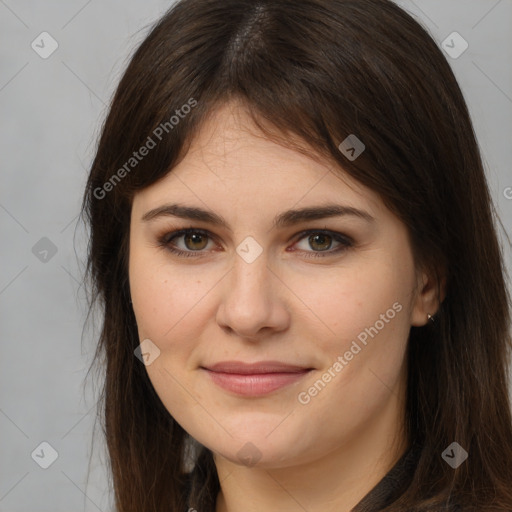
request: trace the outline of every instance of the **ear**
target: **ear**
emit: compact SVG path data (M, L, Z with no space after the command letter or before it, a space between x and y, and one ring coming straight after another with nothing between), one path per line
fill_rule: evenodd
M426 325L428 321L428 314L434 316L437 312L446 295L446 278L444 273L440 274L439 271L433 270L429 272L421 269L418 274L416 294L411 315L411 325L416 326L422 326Z

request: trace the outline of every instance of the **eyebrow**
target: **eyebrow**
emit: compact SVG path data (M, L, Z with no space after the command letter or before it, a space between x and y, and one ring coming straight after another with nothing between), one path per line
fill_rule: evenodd
M273 223L274 228L282 228L292 226L301 222L348 215L362 219L368 222L374 222L375 218L365 211L349 206L334 204L327 204L327 205L307 207L299 209L293 209L285 211L276 216ZM211 211L205 210L201 208L187 206L176 204L166 204L148 211L142 217L142 221L150 221L156 218L170 216L199 221L230 229L229 225L223 217Z

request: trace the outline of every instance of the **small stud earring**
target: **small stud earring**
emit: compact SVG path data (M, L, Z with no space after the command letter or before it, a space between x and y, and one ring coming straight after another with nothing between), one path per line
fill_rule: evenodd
M435 323L435 321L433 316L428 313L427 314L427 319L431 321L434 325Z

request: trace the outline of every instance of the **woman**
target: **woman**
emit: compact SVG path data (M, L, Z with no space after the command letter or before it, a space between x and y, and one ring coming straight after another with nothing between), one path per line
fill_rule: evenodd
M496 235L492 206L479 151L463 96L445 57L424 29L400 8L386 0L182 0L159 21L135 53L117 89L100 138L84 198L84 212L91 229L89 268L95 298L105 314L96 356L105 356L104 419L117 511L365 511L512 510L512 420L507 391L510 313L502 257Z

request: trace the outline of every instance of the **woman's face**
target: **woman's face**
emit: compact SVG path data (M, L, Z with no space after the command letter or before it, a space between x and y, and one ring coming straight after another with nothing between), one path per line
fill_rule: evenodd
M341 171L269 141L259 134L244 112L229 104L218 111L202 129L185 158L162 180L136 194L133 203L130 233L129 274L132 300L147 371L152 383L167 410L186 431L212 451L236 463L280 468L313 459L376 434L390 439L401 423L406 372L405 353L410 325L425 325L429 304L423 289L425 276L416 271L405 227L384 205L378 196ZM226 361L253 363L272 361L295 367L247 369L244 377L236 367L221 373L205 369ZM304 215L328 205L339 209L340 215ZM208 213L185 217L173 205ZM188 234L174 236L181 229L192 229Z

